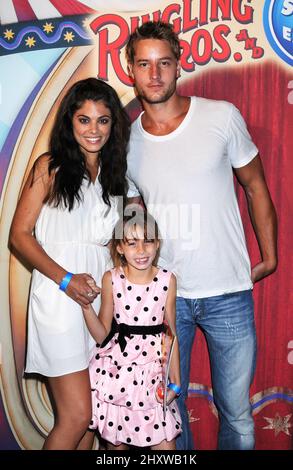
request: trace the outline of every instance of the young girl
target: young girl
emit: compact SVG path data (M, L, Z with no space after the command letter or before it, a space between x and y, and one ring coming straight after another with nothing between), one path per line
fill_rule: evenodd
M159 245L157 225L150 215L145 214L133 220L126 216L116 226L112 242L112 256L116 267L104 274L102 282L102 302L98 318L91 305L83 307L84 318L91 334L102 347L97 347L96 355L92 360L90 366L93 412L91 429L98 429L99 433L107 442L107 449L127 450L129 444L139 447L147 446L157 450L175 450L175 438L181 431L180 415L174 399L180 392L179 353L176 341L170 367L170 383L167 390L167 409L164 417L162 402L162 395L158 393L162 380L162 334L164 317L175 333L175 313L176 279L172 273L155 266Z

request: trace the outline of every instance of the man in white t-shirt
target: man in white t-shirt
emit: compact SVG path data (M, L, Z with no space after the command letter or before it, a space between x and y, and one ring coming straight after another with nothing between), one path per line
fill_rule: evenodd
M273 272L277 265L276 240L277 236L276 215L265 180L258 151L251 139L241 114L231 103L195 97L190 98L179 96L176 91L176 81L180 74L180 48L178 38L170 25L159 22L148 22L137 29L130 37L126 50L130 76L145 110L132 125L128 163L129 195L136 202L141 195L148 210L157 219L162 239L159 264L173 271L177 278L177 333L180 350L181 380L182 394L177 398L184 426L182 434L177 440L177 449L194 449L185 402L188 391L191 355L196 326L201 326L207 340L211 363L213 394L220 418L218 449L254 449L254 426L249 399L249 388L254 375L256 346L252 293L253 283ZM251 218L260 248L261 262L251 268L233 182L233 169L247 196Z

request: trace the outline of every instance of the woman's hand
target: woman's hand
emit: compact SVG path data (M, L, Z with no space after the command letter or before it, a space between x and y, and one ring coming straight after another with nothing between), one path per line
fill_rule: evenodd
M71 279L66 289L66 294L80 305L84 307L93 302L93 301L100 293L101 289L96 285L95 281L91 275L84 273L79 274L74 274Z

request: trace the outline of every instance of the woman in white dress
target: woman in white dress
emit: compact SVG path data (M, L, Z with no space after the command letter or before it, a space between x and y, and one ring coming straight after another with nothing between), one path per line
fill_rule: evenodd
M82 440L91 419L91 398L88 366L94 341L89 334L80 307L92 302L98 312L100 299L87 281L92 280L91 273L95 273L95 281L99 287L103 273L110 267L110 257L107 245L118 217L118 206L126 193L126 151L129 135L129 120L114 89L107 84L95 78L89 78L75 83L69 90L61 102L51 134L48 153L41 156L36 160L25 185L12 222L10 237L11 246L34 267L29 304L26 372L42 374L47 377L54 400L56 412L55 424L44 444L44 449L74 449L85 448L90 444Z

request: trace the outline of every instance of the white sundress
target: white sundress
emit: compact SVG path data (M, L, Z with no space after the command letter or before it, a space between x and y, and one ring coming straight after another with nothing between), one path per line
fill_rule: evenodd
M27 352L25 373L37 373L50 377L59 376L82 370L88 367L92 349L95 343L86 326L80 306L63 292L59 288L57 284L34 269L32 277L31 289L29 303ZM112 267L109 251L106 246L111 237L114 226L118 218L118 198L111 197L111 209L103 202L101 186L97 177L95 183L88 184L85 180L82 186L83 200L70 211L44 205L37 221L35 229L36 239L51 258L68 271L74 273L91 273L99 287L101 280L105 271ZM100 295L93 302L94 309L98 312L100 305Z

